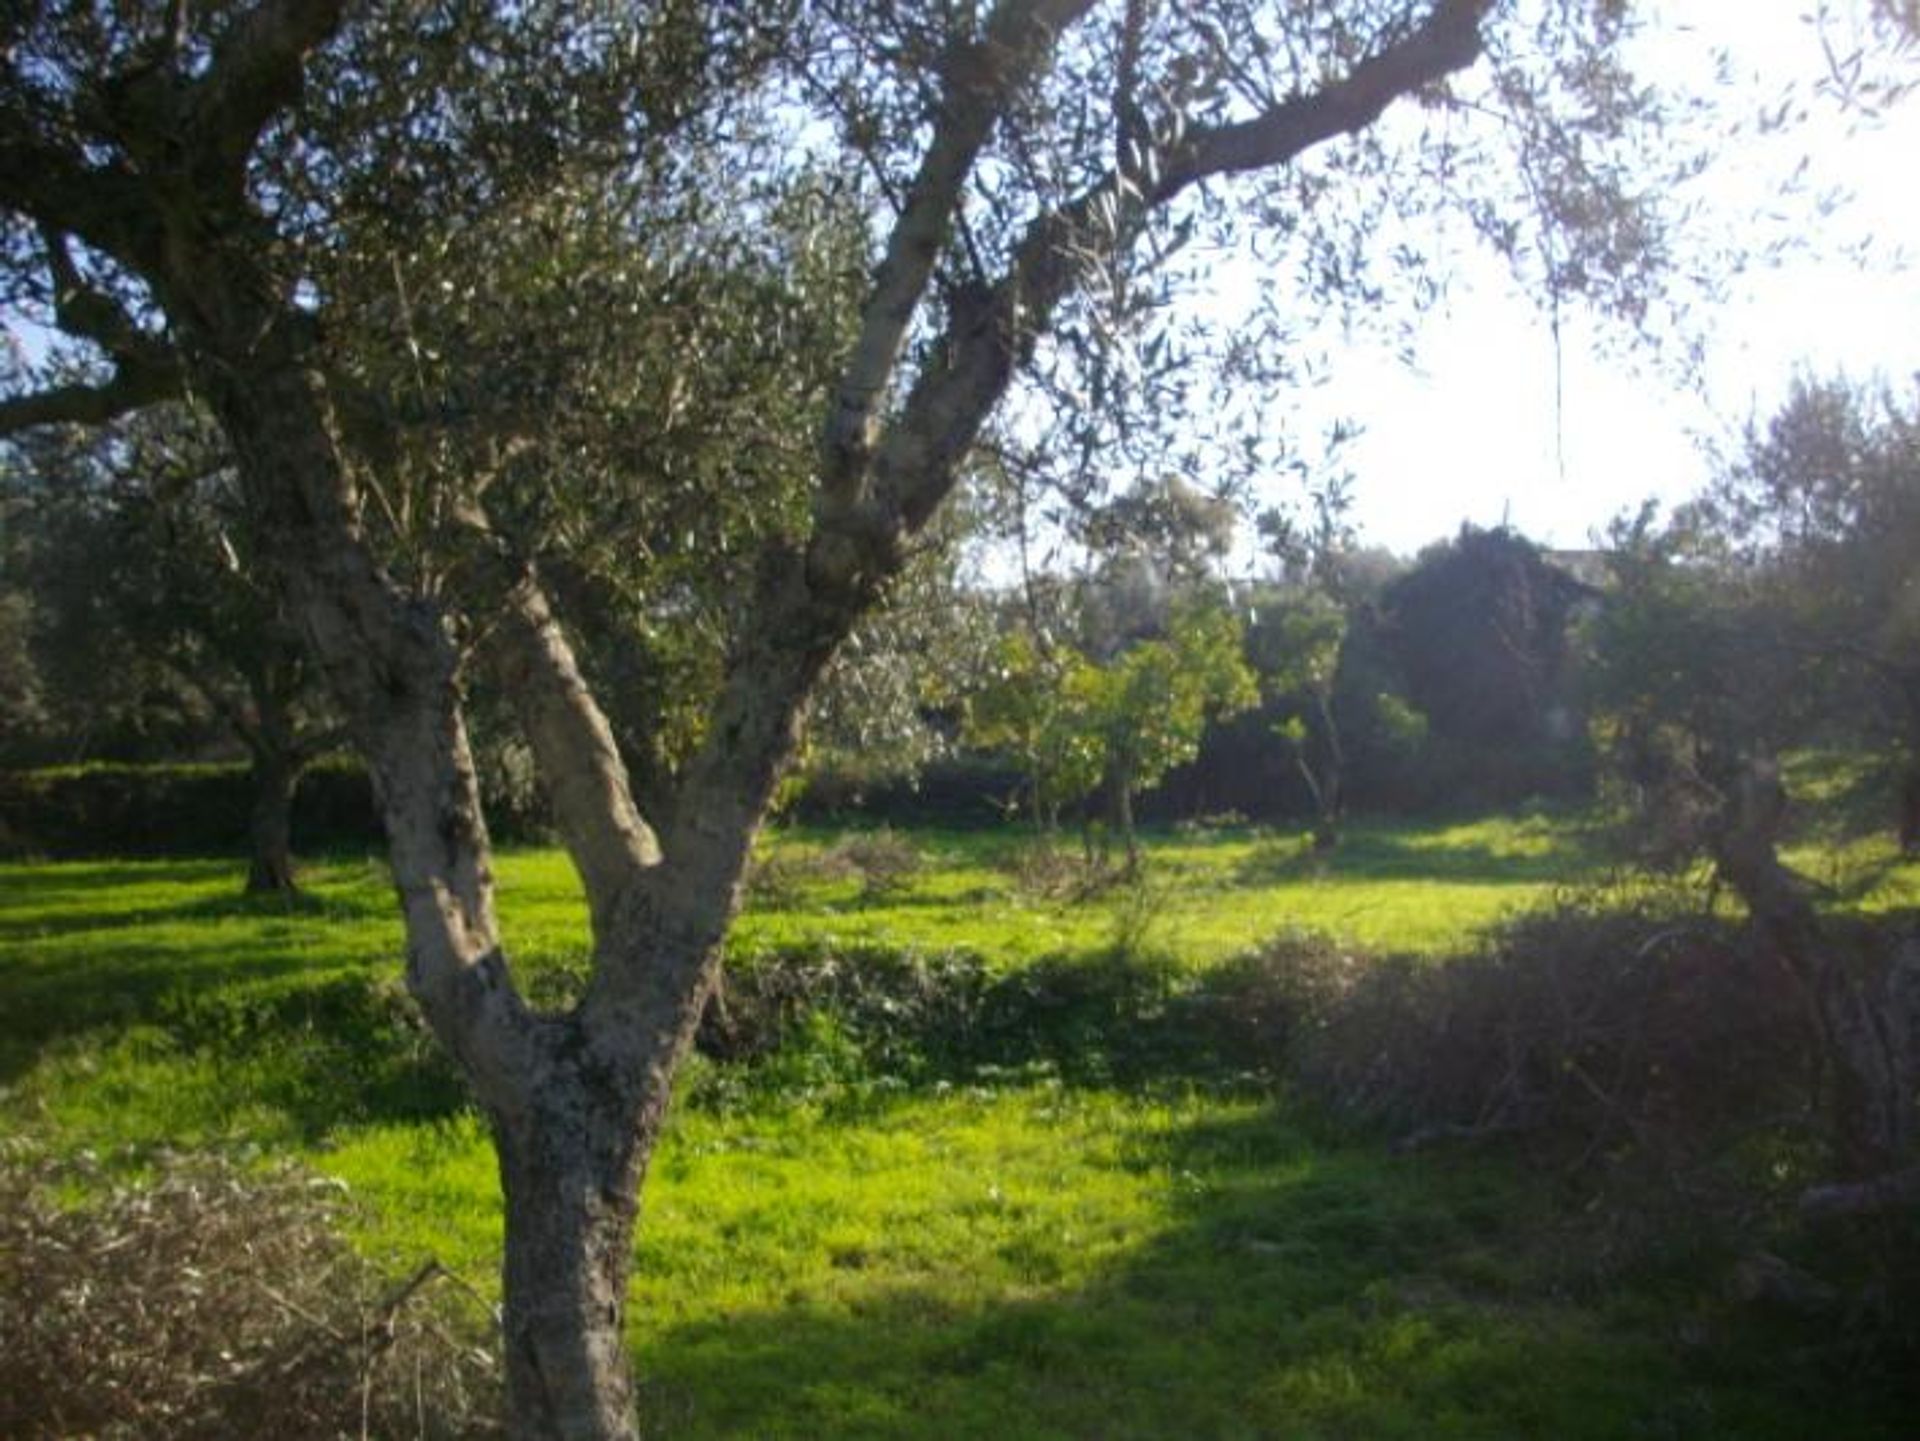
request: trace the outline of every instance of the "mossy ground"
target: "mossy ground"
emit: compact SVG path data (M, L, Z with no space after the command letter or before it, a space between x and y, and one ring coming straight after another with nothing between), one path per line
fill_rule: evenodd
M1872 1389L1842 1388L1802 1340L1758 1337L1718 1299L1710 1254L1624 1272L1609 1263L1567 1181L1500 1152L1390 1154L1379 1137L1343 1132L1269 1080L1194 1070L1119 1085L1070 1083L1049 1066L955 1077L875 1075L825 1022L749 1087L712 1084L720 1066L699 1061L648 1181L631 1322L651 1424L663 1436L1004 1437L1890 1437L1911 1434ZM253 1148L344 1178L364 1204L358 1242L400 1268L432 1253L486 1289L500 1240L497 1188L486 1138L399 995L399 929L379 863L337 858L308 867L308 898L293 905L239 897L239 868L215 861L0 866L0 1114L9 1128L51 1147L138 1159L159 1145ZM1023 888L1015 833L911 835L924 865L882 894L803 864L837 838L817 831L777 839L796 879L744 916L731 944L742 961L798 944L970 953L996 972L1121 950L1201 971L1286 928L1332 931L1371 951L1449 952L1506 914L1618 878L1578 819L1537 816L1446 825L1358 826L1337 856L1320 861L1295 837L1239 831L1154 837L1146 883L1064 898ZM531 850L501 857L501 903L511 944L531 984L556 985L580 965L586 937L565 858ZM1871 842L1825 838L1801 858L1848 880L1850 903L1870 909L1915 905L1920 877Z

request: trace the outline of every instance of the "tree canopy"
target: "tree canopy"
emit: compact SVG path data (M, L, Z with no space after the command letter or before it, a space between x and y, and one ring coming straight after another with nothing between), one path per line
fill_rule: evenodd
M0 301L62 339L0 402L0 431L101 422L162 400L189 400L222 435L278 595L323 671L376 784L408 939L408 984L490 1120L506 1198L505 1325L513 1428L521 1435L631 1435L634 1421L620 1326L639 1190L676 1069L713 983L752 839L830 661L912 562L942 504L986 457L1078 510L1143 479L1197 481L1210 456L1272 460L1260 406L1222 400L1287 375L1299 316L1366 321L1435 291L1448 256L1422 221L1454 210L1534 282L1637 318L1657 299L1663 257L1655 97L1617 58L1634 17L1620 0L1238 0L1202 6L1139 0L622 4L261 0L232 4L44 0L0 21ZM499 925L465 704L470 671L484 660L511 699L587 897L595 973L577 1007L544 1015L517 992ZM703 621L713 632L645 680L663 717L684 685L702 699L668 765L630 768L567 624L570 594L627 593L627 630ZM1271 279L1235 325L1174 305L1244 241Z

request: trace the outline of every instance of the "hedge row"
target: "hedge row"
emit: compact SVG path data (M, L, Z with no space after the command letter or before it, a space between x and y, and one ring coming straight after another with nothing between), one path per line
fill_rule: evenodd
M235 764L150 765L97 764L24 771L0 771L0 855L15 857L151 856L245 853L252 791L247 765ZM302 778L295 800L293 832L296 851L381 845L381 832L366 771L350 762L328 760L312 766Z

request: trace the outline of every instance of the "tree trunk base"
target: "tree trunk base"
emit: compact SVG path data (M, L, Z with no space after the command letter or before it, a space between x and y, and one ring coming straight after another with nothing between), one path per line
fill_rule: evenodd
M538 1098L539 1120L515 1136L495 1127L506 1211L503 1324L510 1436L527 1441L636 1441L640 1435L624 1323L636 1215L640 1146L633 1121L576 1087Z

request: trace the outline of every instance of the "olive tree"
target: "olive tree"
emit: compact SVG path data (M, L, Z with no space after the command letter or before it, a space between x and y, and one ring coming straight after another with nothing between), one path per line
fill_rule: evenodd
M1713 530L1698 528L1698 512L1658 528L1650 511L1614 527L1607 595L1592 625L1592 688L1615 767L1629 784L1637 830L1654 844L1653 859L1685 865L1704 857L1744 904L1761 953L1793 975L1804 991L1827 1123L1829 1162L1842 1184L1810 1194L1814 1209L1871 1209L1912 1196L1920 1175L1910 1164L1914 1133L1915 1036L1920 1025L1920 971L1906 939L1861 940L1819 912L1813 887L1779 857L1790 810L1777 754L1819 723L1821 702L1768 580Z
M1771 643L1786 651L1800 691L1812 686L1830 732L1849 730L1897 756L1897 826L1903 850L1920 850L1920 577L1913 560L1920 543L1920 402L1891 391L1877 394L1841 380L1797 382L1776 415L1750 426L1738 453L1688 515L1688 522L1724 540L1753 588L1768 601Z
M1633 312L1646 305L1658 247L1629 145L1651 99L1614 58L1629 15L1619 0L1234 0L1203 6L1120 0L790 4L297 0L41 0L0 18L0 248L8 302L73 339L86 370L0 400L0 428L96 423L163 399L188 396L223 434L281 600L324 673L374 781L407 937L407 984L489 1120L505 1199L504 1321L511 1429L518 1435L631 1436L636 1425L623 1323L641 1183L738 900L744 863L821 676L852 629L883 600L983 438L1066 417L1086 455L1178 431L1217 396L1181 388L1200 330L1168 330L1172 305L1244 226L1257 230L1277 278L1219 354L1229 375L1270 376L1301 315L1367 316L1432 288L1420 217L1451 205L1534 278ZM715 397L698 365L630 398L622 472L638 497L752 512L746 525L688 532L689 564L724 566L731 598L696 737L670 775L632 777L564 623L538 549L523 544L502 477L537 460L548 494L571 483L538 405L517 430L459 425L468 402L496 415L549 344L474 350L448 375L420 329L420 279L452 260L473 272L434 288L482 331L500 247L563 241L607 187L647 186L613 228L664 270L762 237L771 199L697 219L657 250L650 227L697 203L709 176L788 176L824 160L859 179L867 246L832 349L782 400L813 415L802 485L772 500L748 413L737 453L692 475L667 469L657 440ZM535 1011L517 990L501 932L465 707L470 659L483 649L509 689L585 893L594 964L584 995L563 1013ZM624 305L665 321L689 298L614 265L591 275L566 334L587 346Z
M297 889L292 839L292 809L300 777L313 761L340 742L341 733L308 655L252 545L246 511L218 442L178 406L157 408L96 431L31 435L0 466L0 491L14 498L32 535L25 570L40 606L38 639L65 662L61 670L113 668L113 653L130 654L195 712L208 714L246 751L250 772L248 892L289 894Z

